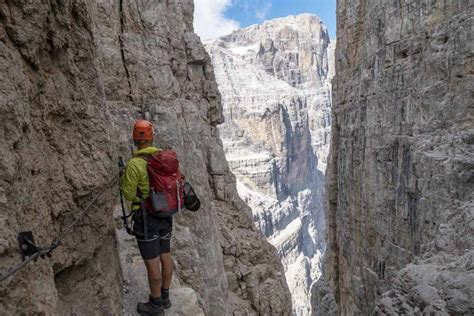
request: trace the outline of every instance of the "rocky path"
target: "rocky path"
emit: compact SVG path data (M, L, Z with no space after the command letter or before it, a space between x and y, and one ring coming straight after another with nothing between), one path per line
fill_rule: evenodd
M127 234L125 230L119 227L116 231L117 239L119 243L120 259L124 279L123 286L124 296L123 309L124 315L128 316L137 315L136 308L136 303L146 301L149 293L148 288L147 274L145 266L141 257L134 237ZM170 298L172 303L172 307L166 310L165 315L187 316L191 315L196 316L204 316L203 309L199 306L196 292L189 287L181 286L174 277L172 286L170 290Z

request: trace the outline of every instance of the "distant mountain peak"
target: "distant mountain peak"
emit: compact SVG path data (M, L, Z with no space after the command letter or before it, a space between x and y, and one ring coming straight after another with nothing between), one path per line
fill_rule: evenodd
M319 262L324 246L323 188L325 167L329 144L331 99L330 82L332 71L329 40L326 29L317 16L309 14L274 19L263 23L238 30L229 35L207 42L206 47L213 62L216 77L222 97L225 123L219 127L229 164L238 181L239 195L251 206L256 224L274 246L278 249L292 296L295 315L302 316L310 315L310 287L320 274Z

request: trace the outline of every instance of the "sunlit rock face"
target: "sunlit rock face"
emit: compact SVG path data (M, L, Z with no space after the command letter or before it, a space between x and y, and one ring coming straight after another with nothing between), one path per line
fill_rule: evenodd
M314 313L318 315L474 315L474 172L474 138L473 101L474 79L473 1L446 0L414 1L339 0L337 9L338 35L336 53L336 76L333 81L333 108L330 158L328 162L326 194L327 198L327 249L325 257L324 275L314 288Z
M222 122L222 107L210 59L197 35L193 31L193 1L62 0L58 1L0 1L0 118L2 122L0 144L0 273L21 261L16 237L18 232L32 230L39 245L47 245L76 218L98 193L105 189L90 211L64 238L51 257L32 262L17 274L0 283L0 315L134 315L137 301L147 301L149 293L145 269L134 239L122 230L120 218L113 219L114 208L118 203L116 182L108 188L107 182L117 171L117 157L130 158L131 132L135 118L147 118L155 126L155 146L173 148L178 154L181 169L200 197L201 209L195 213L184 211L174 217L172 252L175 270L171 292L172 309L166 315L291 315L291 301L282 266L275 249L255 227L250 209L237 194L236 181L228 166L217 126Z
M307 14L277 19L236 31L230 35L205 43L212 59L218 84L222 97L225 123L219 128L229 164L238 181L239 194L251 206L256 224L272 244L277 247L286 272L286 276L292 295L294 310L299 316L310 314L309 289L320 273L320 258L324 248L324 216L322 199L324 183L324 174L329 141L331 96L330 81L333 71L331 55L332 49L326 28L317 16Z

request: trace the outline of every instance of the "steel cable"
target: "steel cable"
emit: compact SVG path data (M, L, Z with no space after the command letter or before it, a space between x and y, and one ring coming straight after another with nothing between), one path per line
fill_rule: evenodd
M30 256L20 263L12 267L5 273L0 276L0 282L4 281L11 276L15 274L30 262L36 259L41 256L50 255L52 251L56 248L61 244L62 240L79 222L87 213L95 203L102 194L115 182L122 171L124 167L121 167L119 171L112 177L102 189L81 212L79 216L66 228L52 241L49 247L42 248L37 246L32 243L38 250L37 252Z

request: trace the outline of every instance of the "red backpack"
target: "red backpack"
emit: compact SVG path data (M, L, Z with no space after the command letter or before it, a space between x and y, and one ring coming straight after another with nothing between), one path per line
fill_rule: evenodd
M183 190L184 182L184 178L179 169L179 163L176 152L169 150L157 152L147 160L147 167L150 184L150 196L147 202L149 212L157 216L165 217L170 216L183 208L184 200L184 194Z

